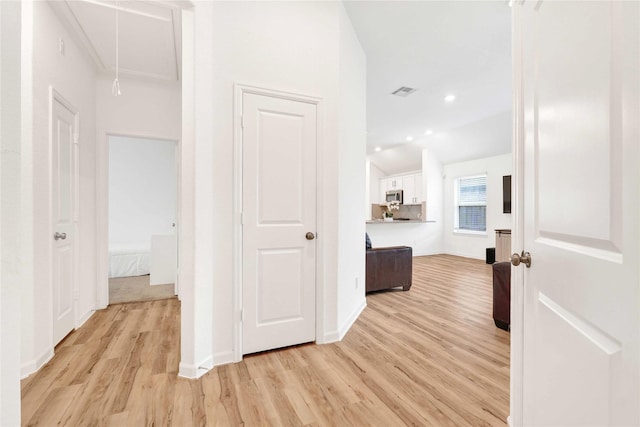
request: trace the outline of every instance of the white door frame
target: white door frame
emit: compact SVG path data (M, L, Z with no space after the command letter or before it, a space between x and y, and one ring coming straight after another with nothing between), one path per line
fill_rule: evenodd
M54 103L57 102L70 111L74 117L73 156L72 197L73 239L71 244L73 255L73 268L72 275L73 279L72 290L72 305L74 324L75 329L86 319L77 319L77 313L79 257L78 244L80 238L79 223L79 134L79 111L65 97L52 86L49 86L49 144L48 155L49 181L48 185L49 201L48 200L49 219L48 232L50 243L48 248L49 252L49 275L50 280L49 293L49 299L53 311L54 294L53 283L54 261L53 236L55 232L52 221L54 208L53 191L53 163L55 154L52 149L53 145L53 119ZM54 337L53 325L54 321L50 323L50 336Z
M324 276L323 271L324 259L322 199L323 189L322 149L323 145L322 133L323 125L322 99L317 97L235 83L234 88L234 122L233 171L233 220L232 275L234 308L233 325L233 357L235 362L241 361L243 353L242 344L242 322L243 256L242 207L243 191L243 148L242 141L243 135L242 128L243 94L248 93L313 104L316 106L317 122L316 167L317 188L316 197L317 222L316 273L316 343L324 343Z
M176 177L177 183L176 206L176 236L177 248L181 247L180 242L181 194L181 161L180 152L181 141L161 136L132 132L113 132L100 130L97 137L96 164L96 241L97 302L96 309L106 308L109 303L109 221L108 217L109 207L109 194L108 190L109 176L109 137L113 136L176 142ZM176 275L176 293L180 299L180 292L179 276ZM178 258L178 272L180 266Z
M523 179L524 161L525 124L524 122L522 48L521 4L514 4L512 8L512 59L513 115L513 139L512 143L513 171L512 185L514 189L512 203L513 214L512 253L519 253L523 250L524 222L524 183ZM523 390L524 368L524 268L511 268L511 277L510 332L511 336L510 357L510 415L507 420L510 426L523 426Z

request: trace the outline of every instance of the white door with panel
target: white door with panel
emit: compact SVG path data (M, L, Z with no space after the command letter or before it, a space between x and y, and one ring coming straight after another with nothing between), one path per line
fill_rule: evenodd
M54 345L61 341L74 327L74 309L73 305L74 291L74 270L75 213L75 169L77 161L77 114L69 109L58 100L54 98L52 104L51 134L52 150L52 237L53 245L52 258L53 336Z
M523 424L533 426L640 425L640 286L639 143L640 98L639 43L640 2L590 2L540 1L517 4L514 15L516 66L516 86L523 89L515 94L520 103L520 137L523 142L523 249L531 254L531 267L518 266L514 273L524 282L523 390Z
M251 93L243 93L243 288L243 354L309 342L315 340L316 281L316 121L316 104Z

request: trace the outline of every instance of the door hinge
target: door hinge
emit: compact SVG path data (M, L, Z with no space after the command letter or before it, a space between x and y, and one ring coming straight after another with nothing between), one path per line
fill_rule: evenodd
M242 308L240 311L240 321L243 322L244 322L244 311Z
M244 130L244 117L243 114L240 118L241 129L242 127Z
M240 214L240 225L244 225L244 215L242 211Z

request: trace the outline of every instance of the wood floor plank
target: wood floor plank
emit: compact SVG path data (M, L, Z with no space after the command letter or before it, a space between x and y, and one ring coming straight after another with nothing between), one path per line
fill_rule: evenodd
M445 255L414 257L413 285L410 291L388 291L367 295L367 307L341 342L324 345L308 344L246 356L241 363L219 366L195 381L177 377L180 347L180 302L175 299L114 305L98 312L57 347L55 357L38 372L22 382L22 425L189 426L333 426L337 425L374 426L416 425L423 426L505 426L509 408L509 334L495 327L491 318L492 300L491 267L482 261Z

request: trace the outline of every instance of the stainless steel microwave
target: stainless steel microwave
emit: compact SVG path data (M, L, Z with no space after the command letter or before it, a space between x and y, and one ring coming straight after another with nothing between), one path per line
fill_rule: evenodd
M394 202L394 201L400 203L398 204L403 204L403 190L390 190L386 192L386 201L387 203Z

